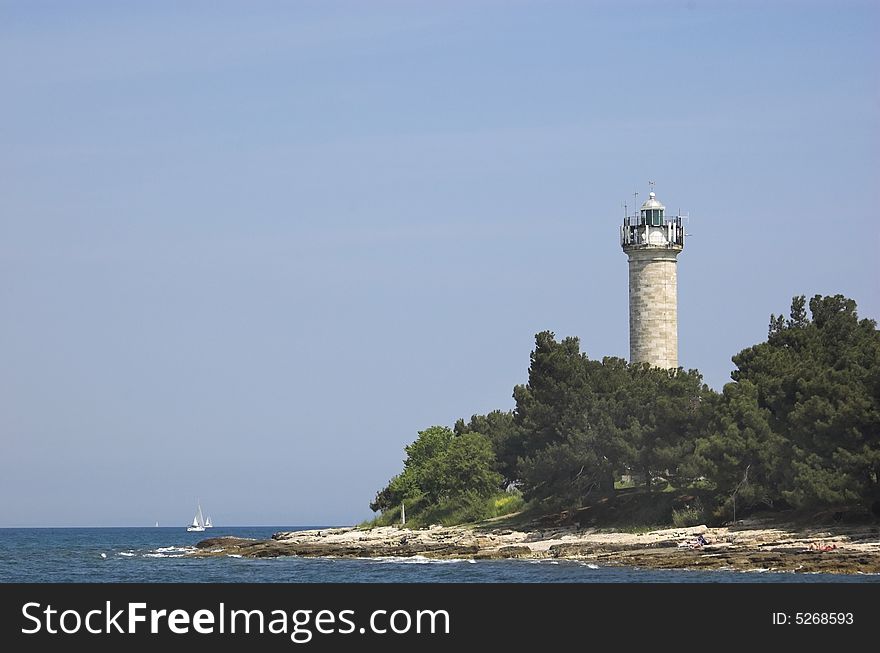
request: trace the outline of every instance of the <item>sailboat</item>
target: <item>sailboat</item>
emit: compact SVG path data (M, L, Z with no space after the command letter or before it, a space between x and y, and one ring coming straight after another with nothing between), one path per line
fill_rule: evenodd
M199 502L196 513L191 524L185 529L189 532L200 532L205 530L205 523L203 519L201 507Z
M212 528L213 526L210 516L208 516L205 521L204 526L205 529Z

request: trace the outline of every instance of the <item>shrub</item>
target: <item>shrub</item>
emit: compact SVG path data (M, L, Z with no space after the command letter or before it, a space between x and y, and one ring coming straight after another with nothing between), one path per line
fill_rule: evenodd
M700 499L696 498L689 504L679 509L672 509L672 517L673 525L677 527L685 527L701 525L706 522L706 512Z
M494 499L494 516L502 516L511 514L519 511L523 509L525 502L520 492L508 492L499 496Z

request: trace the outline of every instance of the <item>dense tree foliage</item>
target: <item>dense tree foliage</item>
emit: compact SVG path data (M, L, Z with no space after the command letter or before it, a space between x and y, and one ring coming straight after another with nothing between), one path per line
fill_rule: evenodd
M649 489L653 478L658 476L673 480L677 485L689 482L687 468L679 469L692 452L696 438L704 432L707 413L705 402L709 402L713 393L703 384L701 375L695 370L665 370L644 365L628 367L629 376L623 379L626 385L617 408L623 427L621 439L626 446L620 467L637 473Z
M664 370L646 365L628 365L620 358L611 358L595 361L580 353L578 339L569 337L558 343L551 332L537 334L527 385L516 387L514 394L516 402L515 421L523 432L519 472L526 496L574 505L580 504L592 494L607 495L613 492L615 479L623 474L639 475L649 489L655 476L677 477L679 464L690 453L704 421L703 398L709 391L696 371Z
M459 419L454 426L454 432L458 435L463 435L469 433L476 433L484 435L490 443L496 459L495 469L502 475L505 485L512 483L518 478L517 465L517 460L521 446L521 432L515 424L512 411L495 410L486 415L473 415L467 424L463 419Z
M735 512L736 502L745 507L760 505L772 507L779 498L779 489L790 475L789 451L785 440L770 428L770 411L759 407L757 400L757 388L750 380L726 384L720 398L712 403L705 436L697 440L691 463L698 472L713 483L726 514Z
M514 421L523 435L520 440L518 466L519 475L526 498L551 498L557 503L570 503L593 493L607 494L613 491L615 450L619 447L615 430L604 407L605 397L601 387L602 364L590 360L580 351L578 338L569 337L557 342L552 332L537 333L535 350L531 354L528 383L514 388L515 403ZM610 359L609 367L617 366L618 360Z
M404 500L424 508L444 503L472 502L489 497L498 492L502 478L494 469L496 463L491 444L485 436L477 433L458 434L446 427L434 426L419 432L417 439L405 448L407 455L402 473L392 478L388 485L378 493L370 508L375 511L398 507Z
M514 387L515 409L511 412L496 411L456 422L454 430L443 427L426 428L406 450L405 469L377 494L371 508L384 512L406 500L421 505L473 505L512 484L521 489L525 497L547 507L576 507L615 493L615 482L626 476L638 480L651 492L653 480L662 479L681 489L698 487L714 494L719 516L754 507L852 505L880 500L880 335L873 320L858 319L855 302L840 295L816 296L808 302L803 296L793 298L788 319L771 314L768 339L732 357L737 368L720 395L707 388L697 370L664 370L644 365L631 365L618 358L590 359L581 352L578 338L557 339L549 330L537 334L525 384Z
M720 477L744 475L744 465L753 464L749 471L761 474L748 481L760 484L763 501L783 500L795 506L832 505L880 499L880 335L873 320L858 319L855 302L840 295L822 297L817 294L809 302L811 318L807 318L805 297L794 297L788 320L772 315L767 341L746 349L732 358L738 369L731 375L739 388L724 392L738 402L740 413L735 428L731 423L724 438L715 437L714 447L701 446L703 454L715 451L706 470ZM741 448L743 460L737 460L737 447Z

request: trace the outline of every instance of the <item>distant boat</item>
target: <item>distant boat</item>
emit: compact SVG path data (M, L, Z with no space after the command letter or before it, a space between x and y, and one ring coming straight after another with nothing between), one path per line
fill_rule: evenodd
M156 527L158 528L159 527L159 523L160 522L156 521L155 526Z
M205 523L203 517L201 507L199 502L198 504L197 511L193 519L192 523L185 529L189 532L200 532L205 530Z
M212 528L213 526L210 516L208 516L205 521L204 526L204 528Z

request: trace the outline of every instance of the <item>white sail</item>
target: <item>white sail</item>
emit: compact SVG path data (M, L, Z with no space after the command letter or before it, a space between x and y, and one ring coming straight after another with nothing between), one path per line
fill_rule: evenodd
M204 526L206 528L212 528L213 526L210 516L208 516L205 521Z
M191 525L187 527L187 531L205 531L205 525L200 504L200 501L198 504L197 511L194 517Z

